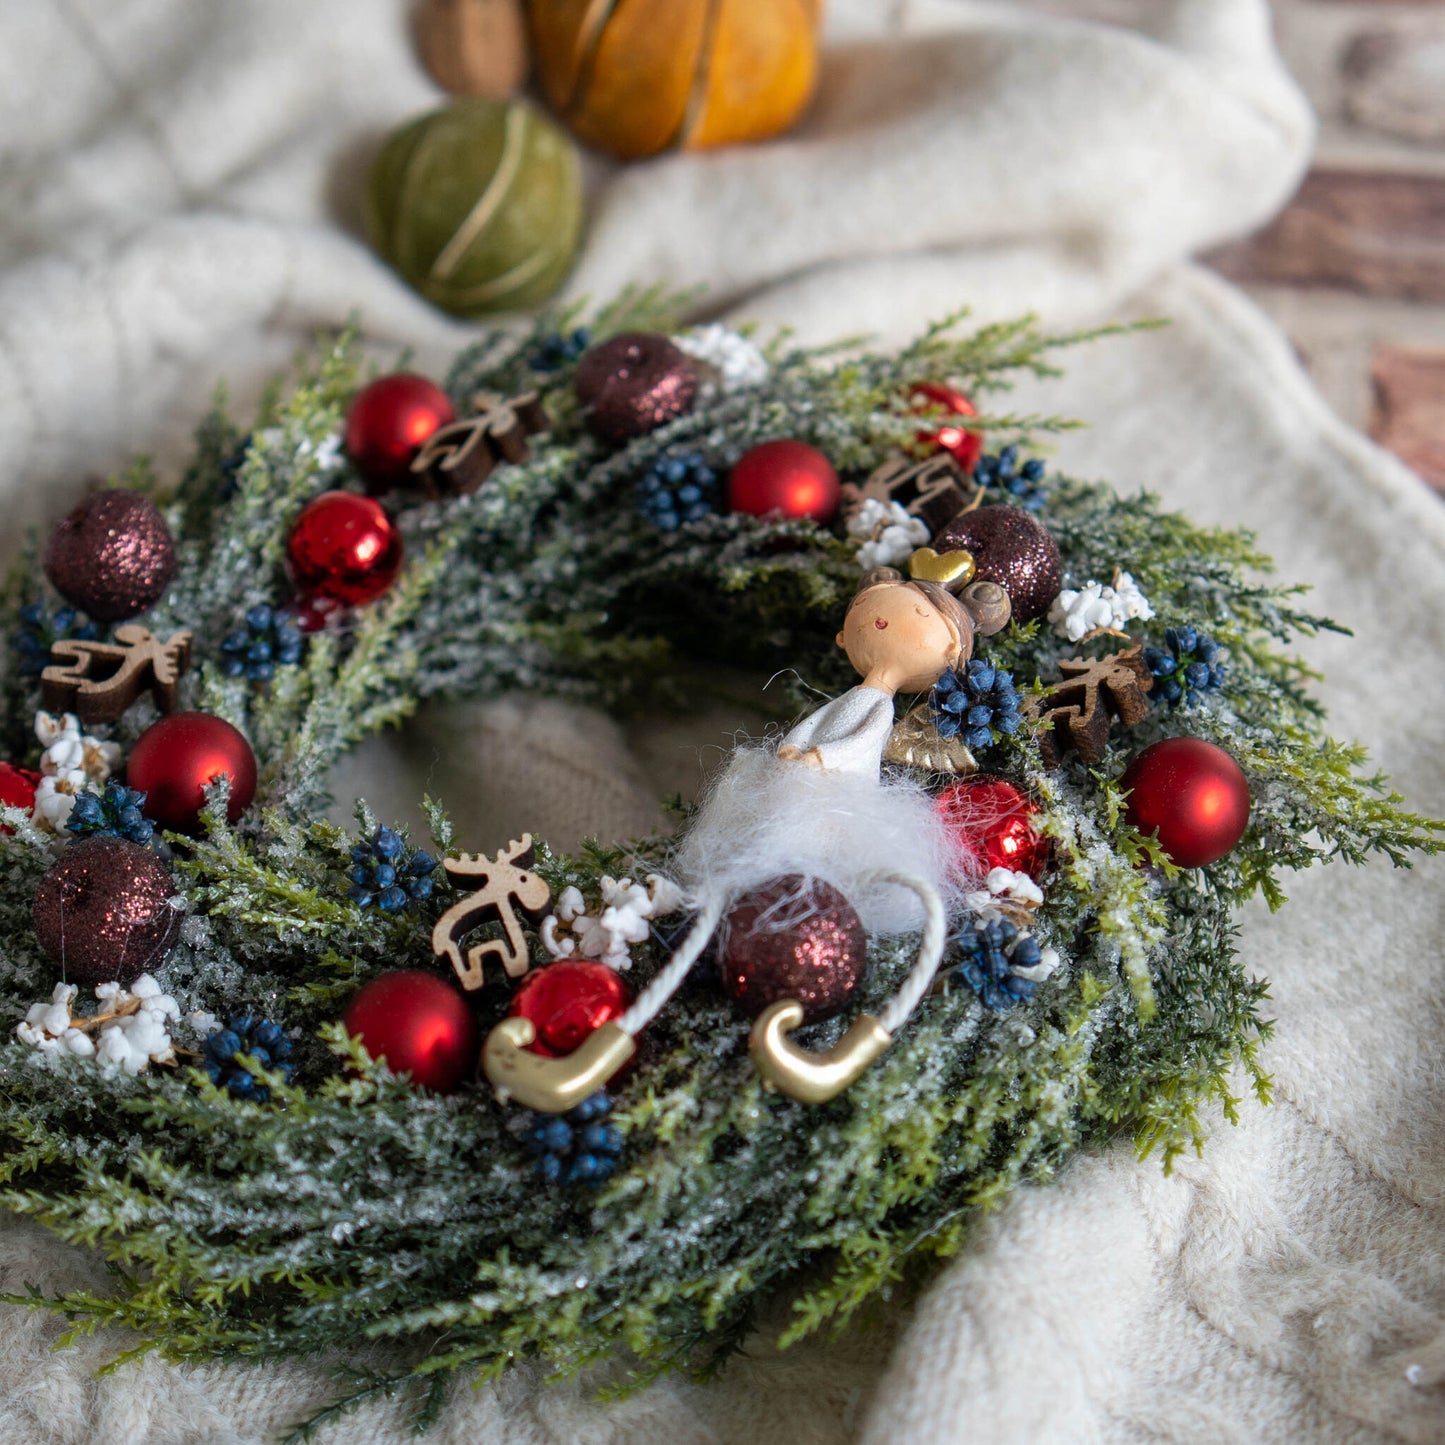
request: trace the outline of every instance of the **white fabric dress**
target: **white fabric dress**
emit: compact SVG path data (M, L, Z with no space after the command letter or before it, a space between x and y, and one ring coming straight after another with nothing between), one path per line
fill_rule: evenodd
M894 721L894 699L884 691L859 685L813 712L784 736L783 744L819 752L823 766L780 759L771 744L740 745L715 781L678 853L679 880L697 900L741 894L780 876L797 875L828 881L850 900L870 934L900 933L921 926L923 914L914 894L877 876L881 872L903 873L931 885L947 903L958 892L945 833L924 791L912 780L880 778L881 759Z

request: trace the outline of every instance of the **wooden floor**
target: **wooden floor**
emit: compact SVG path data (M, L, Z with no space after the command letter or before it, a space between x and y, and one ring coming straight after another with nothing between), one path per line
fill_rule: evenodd
M1398 455L1445 499L1445 0L1273 0L1276 36L1283 57L1314 106L1321 126L1313 167L1287 209L1263 231L1203 258L1249 291L1289 335L1322 392L1342 416ZM1126 19L1139 0L1027 0L1051 11Z

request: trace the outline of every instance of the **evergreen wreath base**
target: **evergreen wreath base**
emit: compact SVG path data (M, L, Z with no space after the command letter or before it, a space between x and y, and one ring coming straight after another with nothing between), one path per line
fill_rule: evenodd
M453 1371L494 1375L534 1355L565 1372L629 1350L635 1383L672 1369L711 1370L740 1344L765 1293L795 1291L785 1343L848 1320L880 1290L960 1248L974 1220L1025 1182L1047 1181L1075 1148L1130 1132L1144 1155L1199 1147L1214 1109L1233 1117L1232 1077L1268 1099L1266 987L1235 954L1234 908L1256 892L1278 907L1281 870L1435 847L1435 828L1364 772L1362 750L1327 740L1288 640L1333 624L1299 609L1297 588L1273 585L1249 534L1199 528L1146 497L1051 474L1026 499L1060 545L1070 586L1126 568L1154 605L1147 638L1195 625L1231 658L1221 686L1117 733L1102 765L1045 769L1030 731L996 739L985 764L1032 795L1054 853L1036 933L1065 963L1016 1008L994 1013L958 980L928 999L884 1056L840 1099L813 1109L762 1092L747 1058L748 1023L703 979L686 988L648 1031L640 1067L615 1090L613 1117L625 1140L618 1170L602 1188L548 1188L536 1179L517 1116L476 1086L446 1098L414 1089L372 1062L335 1020L357 986L390 967L427 965L429 933L449 894L392 914L357 908L344 881L356 835L317 818L332 760L432 696L535 690L637 710L677 702L679 656L792 667L815 696L852 682L830 642L859 572L852 543L812 524L709 515L664 532L637 505L637 486L668 455L702 456L720 475L749 444L780 435L809 441L855 478L907 445L919 427L906 395L918 378L946 380L977 400L1006 391L1011 374L1049 374L1058 346L1026 320L960 336L948 320L897 355L769 347L767 381L726 393L616 453L588 437L570 395L574 362L547 344L579 323L568 313L519 336L491 335L459 357L447 387L455 398L539 388L554 424L528 463L500 468L474 496L411 506L402 516L411 562L390 594L261 687L226 673L220 642L250 609L282 600L285 536L305 501L348 478L331 442L360 374L355 344L342 336L243 432L217 403L178 486L139 463L121 481L158 497L179 543L180 571L147 626L193 629L199 654L181 701L227 716L248 734L263 765L259 798L235 827L215 797L200 841L171 840L189 914L162 981L183 1008L266 1012L295 1033L292 1082L271 1074L267 1103L238 1098L193 1067L130 1073L0 1044L4 1202L111 1262L113 1288L20 1298L66 1315L73 1335L118 1325L177 1362L325 1356L339 1339L395 1343L397 1369L353 1371L297 1439L338 1412L414 1384L421 1424L437 1414ZM1176 732L1225 746L1249 776L1255 807L1242 845L1210 869L1178 871L1124 822L1118 778L1130 754ZM0 840L0 1010L18 1018L55 980L30 926L29 905L55 843L12 809ZM555 900L569 885L595 899L604 875L637 877L665 863L669 839L538 855ZM979 651L1024 684L1053 679L1070 645L1033 623L1007 630ZM18 653L3 687L3 757L25 757L38 693ZM590 319L592 335L674 323L666 297L632 294ZM908 941L876 950L859 1008L876 1008L912 960ZM990 441L1029 446L1065 422L998 412L979 419ZM32 546L2 599L11 633L44 595ZM440 856L487 840L455 839L443 807L427 800L430 840L410 840ZM638 986L667 958L657 937L633 951ZM140 705L112 730L127 745L153 716ZM504 1013L508 988L493 979L480 998L484 1016ZM838 1037L846 1017L805 1036L817 1048ZM379 822L358 804L360 838Z

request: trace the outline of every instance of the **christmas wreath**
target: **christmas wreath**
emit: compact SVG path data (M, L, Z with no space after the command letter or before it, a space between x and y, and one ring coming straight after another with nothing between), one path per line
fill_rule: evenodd
M173 1360L262 1360L326 1353L341 1339L394 1344L395 1369L354 1372L321 1418L414 1383L423 1424L456 1370L491 1375L534 1355L563 1370L629 1351L635 1377L716 1364L744 1335L765 1292L794 1292L788 1340L847 1318L922 1259L956 1252L978 1212L1053 1172L1078 1145L1129 1130L1144 1154L1194 1148L1239 1076L1265 1097L1266 985L1236 956L1231 912L1256 892L1278 906L1281 870L1436 848L1439 830L1365 772L1362 750L1328 739L1289 639L1335 625L1303 610L1244 533L1201 529L1157 502L1052 472L1038 443L1064 421L977 410L1021 372L1047 375L1060 345L1026 321L961 334L951 320L891 356L856 345L825 353L672 321L665 297L639 293L593 315L551 314L526 333L492 333L459 356L443 388L403 371L361 384L358 348L343 335L243 429L216 404L183 477L163 480L141 462L33 543L6 583L0 834L0 1001L16 1022L0 1053L4 1204L107 1256L114 1287L20 1299L65 1314L75 1332L122 1325ZM746 749L678 836L554 853L541 838L465 853L441 803L425 800L425 839L356 804L354 829L323 820L329 767L347 747L438 695L552 692L639 710L685 703L719 659L791 670L793 716L833 697L781 741ZM780 833L752 872L736 873L736 839ZM871 855L857 888L837 886L855 850Z

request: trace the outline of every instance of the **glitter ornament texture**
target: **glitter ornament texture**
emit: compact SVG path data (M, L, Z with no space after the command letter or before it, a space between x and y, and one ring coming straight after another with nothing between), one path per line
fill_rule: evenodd
M406 969L385 973L371 980L357 992L343 1014L343 1025L352 1036L359 1038L373 1059L383 1059L396 1074L409 1074L413 1085L443 1094L452 1093L475 1073L479 1044L477 1026L459 989L424 969Z
M1119 783L1129 794L1125 812L1129 823L1144 835L1157 833L1159 844L1174 864L1182 868L1198 868L1220 860L1239 843L1247 827L1251 805L1248 783L1237 762L1222 748L1198 737L1166 738L1147 747L1130 762Z
M779 439L760 444L744 452L732 469L728 482L728 506L731 511L758 517L778 515L791 520L807 519L824 526L833 521L840 503L840 482L832 464L819 450L797 440Z
M457 415L448 395L428 379L413 373L400 372L378 378L357 392L348 409L344 429L344 450L373 494L405 486L411 478L410 465L424 443L441 427L452 423Z
M730 909L721 932L719 967L724 992L751 1018L782 999L794 999L802 1006L804 1025L834 1017L847 1009L867 970L867 943L860 917L840 891L826 883L791 874L743 896Z
M120 837L98 837L79 841L68 847L42 880L34 898L32 915L37 937L43 949L70 980L93 984L109 981L125 983L161 966L179 934L181 914L170 905L176 886L167 866L146 848Z
M1058 546L1042 525L1024 509L1009 505L984 506L957 518L945 527L933 545L941 552L964 549L974 556L977 579L997 582L1009 595L1014 623L1023 623L1046 615L1062 585L1062 565Z
M698 391L698 376L693 362L667 337L657 333L625 332L612 337L591 348L580 361L573 384L588 429L605 444L619 446L687 413L692 407Z
M119 621L144 612L160 600L175 571L176 557L170 530L155 503L135 491L119 489L95 492L78 505L54 528L43 561L46 575L66 600L100 621Z
M182 712L160 718L147 729L136 742L127 763L127 785L148 795L143 812L164 828L188 834L199 833L205 788L225 773L230 781L227 821L236 822L254 797L257 779L257 762L249 742L234 726L209 712Z
M402 536L387 511L374 499L343 491L330 491L310 502L297 517L288 541L287 554L294 579L303 592L317 594L349 606L360 606L375 600L388 590L403 567L404 551Z
M919 431L915 440L925 448L945 451L956 460L965 473L972 472L982 454L983 438L980 433L963 428L956 421L950 420ZM915 411L936 413L941 409L948 413L971 417L977 415L977 409L968 397L954 389L938 383L918 383L909 392Z
M1037 811L1036 805L1008 780L979 773L949 785L936 796L934 806L947 829L961 860L983 874L997 868L1025 873L1037 883L1047 866L1050 854L1049 840L1036 832L1030 820Z
M601 1025L619 1019L631 1002L631 990L609 965L593 960L563 959L527 974L513 995L508 1016L526 1018L532 1023L537 1035L528 1050L548 1058L570 1054Z

